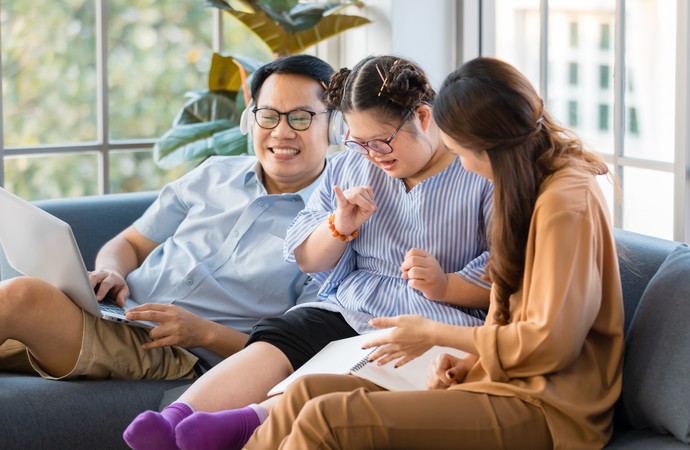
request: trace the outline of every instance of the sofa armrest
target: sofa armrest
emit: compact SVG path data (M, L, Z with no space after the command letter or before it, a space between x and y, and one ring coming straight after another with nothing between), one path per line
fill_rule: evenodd
M680 242L662 239L633 232L620 229L613 229L618 252L623 294L625 314L625 332L629 328L632 318L648 282L657 271L666 258Z

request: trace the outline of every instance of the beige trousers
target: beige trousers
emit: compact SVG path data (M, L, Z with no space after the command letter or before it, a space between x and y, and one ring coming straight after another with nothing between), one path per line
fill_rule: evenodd
M141 344L150 341L148 330L99 319L87 313L83 313L84 333L82 340L82 346L77 363L70 373L62 378L67 379L81 378L96 379L188 379L196 378L194 367L198 358L188 351L179 347L166 347L149 350L142 349ZM56 379L41 368L22 343L14 340L8 340L0 346L0 371L37 373L45 378Z
M259 427L244 448L251 450L266 449L300 450L325 449L425 449L518 449L550 449L553 445L543 412L537 407L512 397L503 397L452 390L438 390L407 392L386 391L372 383L352 375L313 375L303 377L291 385L271 413L266 423Z

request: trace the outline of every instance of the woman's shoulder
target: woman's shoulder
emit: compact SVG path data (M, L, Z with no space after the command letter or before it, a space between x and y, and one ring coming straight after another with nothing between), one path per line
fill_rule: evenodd
M594 174L582 168L576 167L565 167L548 176L542 184L535 208L549 211L553 213L570 211L584 213L592 207L592 200L596 198L596 203L600 203L604 199L601 189Z

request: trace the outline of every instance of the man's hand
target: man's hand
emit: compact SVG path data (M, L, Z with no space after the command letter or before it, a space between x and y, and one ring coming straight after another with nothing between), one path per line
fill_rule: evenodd
M128 286L123 276L119 273L113 270L105 269L101 269L89 273L89 277L91 284L95 291L97 300L101 301L107 297L116 302L119 306L123 307L127 298L129 297L130 293Z
M202 347L208 347L207 339L208 321L177 306L166 304L145 304L127 310L126 317L130 320L140 320L160 323L149 331L152 341L142 345L146 350L168 346L177 346L185 348Z

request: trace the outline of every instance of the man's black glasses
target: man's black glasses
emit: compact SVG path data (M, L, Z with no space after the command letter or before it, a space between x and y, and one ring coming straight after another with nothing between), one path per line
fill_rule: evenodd
M280 121L281 116L286 115L288 124L293 130L300 131L308 130L312 122L313 116L331 111L329 110L325 110L317 112L299 109L294 110L287 112L280 112L271 108L258 108L254 107L252 111L254 114L256 122L261 128L268 129L272 129L276 128Z

